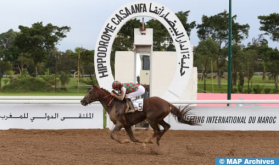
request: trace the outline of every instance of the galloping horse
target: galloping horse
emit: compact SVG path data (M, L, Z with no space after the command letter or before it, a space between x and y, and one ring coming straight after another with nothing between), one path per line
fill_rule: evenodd
M110 135L112 139L113 139L119 143L124 143L129 141L121 141L114 136L120 129L124 127L131 140L134 142L141 142L135 138L132 131L131 126L136 124L147 119L147 120L154 131L153 135L145 140L144 142L148 143L152 143L151 140L152 138L156 137L157 146L159 142L164 133L170 128L170 125L163 120L170 112L177 118L178 122L191 125L195 125L195 122L192 120L186 120L186 116L188 115L188 111L186 106L183 110L180 110L170 103L158 97L152 97L144 99L143 110L141 111L137 111L133 113L125 114L125 110L127 106L126 100L123 101L115 99L113 100L114 97L109 94L111 93L97 85L93 85L93 87L86 95L81 101L81 104L85 106L95 101L100 101L102 105L105 109L109 115L110 119L115 125L114 129L112 130ZM159 128L159 123L164 129L162 132Z

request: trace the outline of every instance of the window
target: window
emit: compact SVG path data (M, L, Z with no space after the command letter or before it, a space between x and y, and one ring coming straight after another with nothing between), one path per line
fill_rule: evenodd
M142 69L143 70L150 70L150 56L144 55L142 57L143 62Z

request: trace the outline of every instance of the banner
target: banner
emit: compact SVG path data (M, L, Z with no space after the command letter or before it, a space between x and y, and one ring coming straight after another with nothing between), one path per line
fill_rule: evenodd
M200 126L191 126L184 124L178 123L172 115L170 115L164 120L171 124L171 129L180 130L232 130L236 131L241 130L270 131L279 131L279 114L278 107L190 107L189 115L185 118L188 120L194 120Z
M83 106L79 104L1 104L0 119L0 130L13 129L103 129L103 108L101 104L92 104L89 106Z

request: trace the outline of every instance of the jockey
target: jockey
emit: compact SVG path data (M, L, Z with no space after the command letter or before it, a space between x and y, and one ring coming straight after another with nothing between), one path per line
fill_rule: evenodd
M125 113L130 113L135 112L135 110L133 104L131 100L131 98L136 98L134 97L140 96L145 93L145 88L141 85L137 83L121 83L118 81L114 81L112 84L112 88L115 90L120 91L120 95L115 94L112 90L111 95L118 99L119 100L124 100L124 98L125 98L129 106L128 111Z

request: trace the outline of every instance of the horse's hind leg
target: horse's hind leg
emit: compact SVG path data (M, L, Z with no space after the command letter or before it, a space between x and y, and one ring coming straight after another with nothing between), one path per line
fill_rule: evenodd
M161 132L162 133L158 135L156 141L157 139L157 144L158 144L161 138L165 132L169 130L170 126L170 125L163 120L162 121L161 120L159 124L163 126L164 130Z
M154 130L154 134L151 136L153 137L151 137L144 142L151 142L151 140L152 138L160 136L161 132L158 126L158 122L151 121L153 122L149 122L150 125L153 129ZM159 142L157 137L157 141L156 141L158 146L159 146Z
M154 133L153 132L152 136L151 136L144 140L146 141L143 142L148 143L154 143L151 141L155 136L156 138L156 134Z
M110 136L113 140L117 141L117 142L122 144L123 143L127 143L130 141L121 141L115 137L115 134L123 127L122 124L117 123L114 128L110 134Z
M134 138L134 136L133 132L131 128L131 126L127 127L125 127L125 129L128 134L130 138L133 142L140 142L140 141Z

